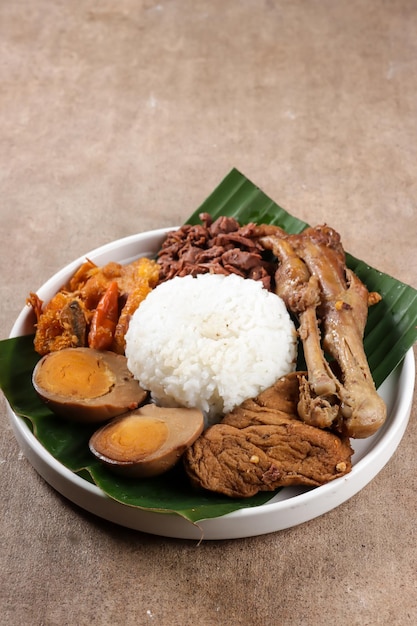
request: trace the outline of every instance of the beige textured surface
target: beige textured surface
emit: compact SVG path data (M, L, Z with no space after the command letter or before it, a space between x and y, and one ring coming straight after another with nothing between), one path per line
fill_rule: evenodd
M313 224L326 221L339 230L348 251L417 288L417 6L414 0L369 1L303 0L178 1L2 0L0 7L0 124L1 254L0 315L1 338L6 338L27 294L72 259L117 237L184 221L234 165L285 208ZM411 625L417 622L416 471L416 398L406 435L390 462L364 490L334 511L301 526L271 535L233 541L196 543L154 537L116 527L75 508L51 489L22 457L9 425L1 396L0 467L0 623L5 626L174 625L314 626L319 625Z

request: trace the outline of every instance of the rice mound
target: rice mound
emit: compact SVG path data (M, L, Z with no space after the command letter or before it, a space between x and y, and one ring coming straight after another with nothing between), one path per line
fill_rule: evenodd
M167 407L183 406L203 410L207 424L213 423L247 398L253 397L271 385L279 378L295 369L297 343L295 327L281 298L263 288L260 282L233 275L202 274L196 276L176 277L159 285L151 292L132 316L126 336L126 353L128 368L143 387L149 391L156 404Z

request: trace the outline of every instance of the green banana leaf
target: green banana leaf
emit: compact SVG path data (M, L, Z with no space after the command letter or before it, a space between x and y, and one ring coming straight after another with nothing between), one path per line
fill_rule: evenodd
M0 386L13 411L26 421L36 437L55 458L72 471L98 486L110 497L126 505L159 512L177 514L192 522L224 515L235 510L262 505L275 494L260 493L252 498L235 500L214 494L197 492L191 489L180 465L162 476L145 480L139 480L117 477L93 458L88 449L88 441L95 427L78 425L58 419L40 400L34 390L31 381L33 368L39 358L33 348L33 336L29 335L0 341ZM348 254L348 264L372 291L378 291L383 297L381 302L370 309L365 338L365 348L377 388L394 369L417 339L417 291L374 269ZM199 223L199 215L203 212L210 213L215 218L222 215L235 217L242 223L254 222L275 224L292 233L299 233L308 225L292 216L276 204L239 172L234 168L187 222L192 224Z

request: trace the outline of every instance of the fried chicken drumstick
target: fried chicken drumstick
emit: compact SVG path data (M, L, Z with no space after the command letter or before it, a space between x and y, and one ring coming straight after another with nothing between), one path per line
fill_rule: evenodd
M363 338L369 303L378 300L376 294L371 294L355 274L346 267L345 256L338 232L325 225L309 228L297 235L290 235L278 228L259 239L261 246L272 251L279 261L275 277L275 291L285 302L288 309L298 318L300 339L303 345L308 375L301 379L298 412L304 422L322 428L333 428L352 438L364 438L374 434L386 419L386 406L376 391L363 346ZM325 352L333 365L337 363L337 371L326 358Z

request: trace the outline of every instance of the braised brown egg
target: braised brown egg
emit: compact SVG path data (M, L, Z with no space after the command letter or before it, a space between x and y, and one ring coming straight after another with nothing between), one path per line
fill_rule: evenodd
M152 404L147 404L124 416L116 418L96 431L91 438L89 445L92 453L111 470L119 474L136 477L149 477L164 473L176 464L184 452L198 437L203 432L204 422L203 413L197 409L181 408L162 408Z
M89 348L68 348L47 354L39 361L34 370L32 379L35 390L53 412L71 420L88 423L100 423L137 408L146 400L148 394L133 377L127 367L127 362L125 356L106 351L100 351Z

